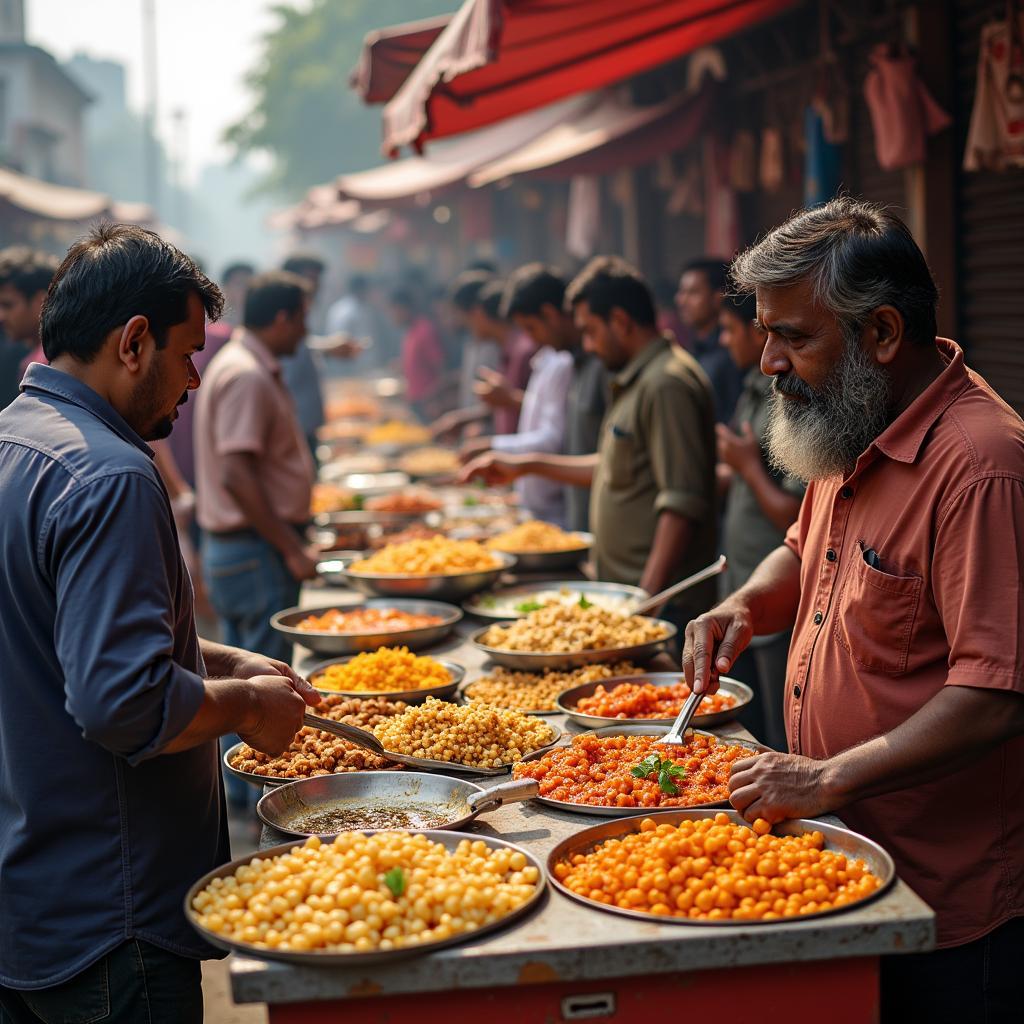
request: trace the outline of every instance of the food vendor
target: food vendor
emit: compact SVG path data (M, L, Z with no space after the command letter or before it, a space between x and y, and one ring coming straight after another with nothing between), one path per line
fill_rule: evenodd
M966 363L958 345L936 336L936 288L922 252L901 220L874 206L843 197L796 215L737 258L732 271L738 289L756 292L758 320L768 334L761 367L773 380L767 446L775 464L810 483L797 522L741 589L687 626L682 667L697 689L712 687L754 636L794 628L787 669L785 714L790 754L768 753L736 765L730 783L732 804L749 820L805 817L836 811L846 824L876 840L893 855L900 876L937 911L937 952L887 958L882 967L883 1020L1019 1021L1024 985L1019 964L1024 948L1024 633L1020 615L1024 551L1024 423Z
M46 1020L198 1024L203 1011L199 960L221 954L198 938L181 911L188 885L230 857L216 738L235 730L258 749L274 754L288 746L316 692L282 663L198 639L194 626L192 589L179 549L170 505L147 442L169 435L179 407L200 383L191 356L203 347L206 317L217 318L224 300L191 259L141 227L106 224L73 246L56 274L43 309L41 337L50 366L32 365L22 383L22 394L0 414L0 708L0 1020L16 1024Z

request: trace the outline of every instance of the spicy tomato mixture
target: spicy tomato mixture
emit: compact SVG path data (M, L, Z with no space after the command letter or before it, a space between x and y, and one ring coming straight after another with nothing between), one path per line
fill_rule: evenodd
M301 630L334 633L366 633L399 631L436 625L442 622L442 618L434 615L412 614L392 608L365 607L348 610L331 609L320 615L310 615L298 623L297 628Z
M582 697L577 701L576 710L589 715L617 719L641 719L674 718L692 693L684 681L669 686L657 686L650 684L620 683L609 689L601 684L590 697ZM705 697L698 710L698 715L716 713L733 707L736 703L736 698L730 694L719 692Z

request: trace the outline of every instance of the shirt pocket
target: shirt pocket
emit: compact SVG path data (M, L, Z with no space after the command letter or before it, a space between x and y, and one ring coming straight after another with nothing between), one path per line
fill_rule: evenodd
M855 550L852 564L847 570L840 592L834 626L834 637L857 664L867 669L890 675L900 675L906 671L911 639L917 615L923 583L920 577L900 571L898 575L869 566L859 550Z
M612 426L609 445L608 466L608 483L611 488L619 490L626 488L632 481L634 474L635 441L631 433L619 427Z

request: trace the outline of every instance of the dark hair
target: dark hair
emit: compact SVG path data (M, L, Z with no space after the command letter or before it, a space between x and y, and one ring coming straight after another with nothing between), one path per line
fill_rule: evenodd
M476 258L468 263L465 271L480 271L492 276L497 275L498 269L497 264L492 260L485 258Z
M585 301L592 313L607 321L613 308L619 308L628 314L636 324L642 327L655 327L657 320L654 300L650 287L639 271L621 257L606 256L593 258L580 272L567 288L565 301L572 308Z
M504 282L499 279L491 279L481 289L478 295L476 305L481 308L486 316L492 320L503 320L502 307L505 288Z
M728 281L728 264L712 259L698 259L690 262L683 268L682 273L695 272L704 274L712 291L725 291Z
M256 270L254 265L245 261L236 261L225 266L221 275L221 282L226 283L234 276L238 274L245 274L251 276L255 274Z
M878 205L844 196L795 215L737 257L732 268L732 277L739 290L752 291L758 287L786 286L805 280L811 281L816 299L836 316L848 341L856 338L868 316L881 305L891 305L901 313L908 337L921 344L933 344L937 332L936 315L938 291L926 261L904 221Z
M511 274L505 286L501 311L503 318L508 319L516 315L538 316L545 305L551 305L557 310L562 311L566 288L566 281L556 270L540 263L532 263L520 267Z
M325 267L325 262L317 255L310 253L298 253L290 256L283 262L281 270L301 276L313 275L318 277L323 274Z
M16 289L25 299L31 299L40 292L46 292L60 262L51 255L21 246L0 250L0 286L9 285Z
M723 299L722 308L727 310L743 321L748 322L755 321L757 314L757 306L755 292L737 294L728 292Z
M197 294L210 321L218 319L223 310L224 296L191 258L149 230L131 224L103 224L71 247L53 277L41 314L40 333L45 355L50 361L66 353L87 364L99 353L109 333L139 314L147 318L158 347L165 346L168 329L187 320L189 294Z
M454 306L463 312L467 312L477 305L480 293L485 286L494 279L492 274L478 270L463 271L456 277L450 286L448 292L449 299Z
M292 314L302 307L310 293L309 283L296 273L282 270L262 273L254 277L250 283L245 296L243 322L245 327L256 330L270 326L281 311Z
M392 290L389 297L391 305L413 312L416 308L416 302L412 290L406 287L399 287Z
M347 284L347 289L348 293L357 296L365 295L369 288L370 284L369 278L365 275L361 274L354 274L349 277Z

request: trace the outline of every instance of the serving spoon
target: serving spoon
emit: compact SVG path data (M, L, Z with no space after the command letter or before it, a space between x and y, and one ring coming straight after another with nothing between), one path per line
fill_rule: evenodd
M642 615L659 608L669 600L687 589L723 572L727 566L726 556L722 555L712 564L692 575L645 599L631 612L635 615Z

